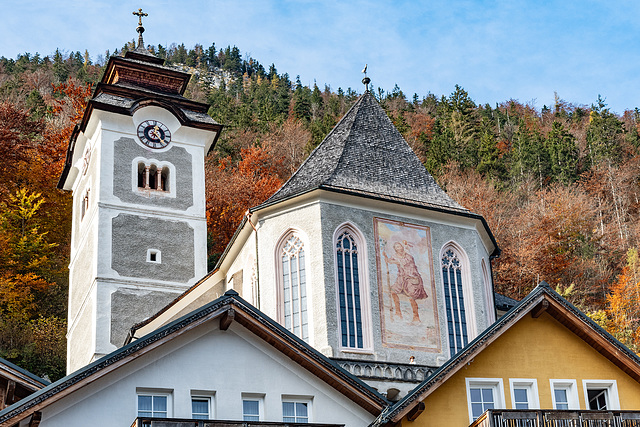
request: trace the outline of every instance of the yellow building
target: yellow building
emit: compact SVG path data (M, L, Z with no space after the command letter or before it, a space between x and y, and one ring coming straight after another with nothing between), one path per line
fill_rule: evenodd
M519 304L451 359L407 396L382 414L373 425L413 427L432 426L533 426L542 425L637 426L640 422L640 359L559 295L543 282Z

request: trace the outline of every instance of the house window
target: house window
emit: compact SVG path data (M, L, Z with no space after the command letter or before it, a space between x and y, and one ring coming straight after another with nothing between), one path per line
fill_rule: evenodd
M288 423L309 423L309 416L310 402L306 401L283 401L282 404L283 418L283 422Z
M579 409L576 381L571 379L551 379L550 382L552 393L552 400L553 408L558 410L575 409Z
M363 337L362 314L360 287L360 277L358 267L358 247L352 235L347 230L338 237L336 245L336 257L337 279L339 302L339 309L341 333L341 342L343 347L359 348L363 348Z
M191 400L192 406L192 419L210 419L211 407L211 398L202 396L192 396Z
M282 285L282 311L285 328L304 340L307 341L309 337L308 316L307 307L306 270L304 244L300 237L295 233L291 233L280 247L280 266Z
M583 385L586 408L592 410L619 410L620 408L617 387L617 382L614 380L584 380Z
M467 377L466 381L468 409L470 422L472 422L488 409L501 409L505 408L503 385L502 379L468 378Z
M339 334L340 344L344 350L369 350L372 342L369 309L369 293L366 260L367 256L365 240L361 233L354 227L347 224L338 228L334 235L337 305L340 329Z
M160 264L161 262L161 251L157 249L148 249L147 254L147 262Z
M169 401L170 395L166 394L157 394L138 394L137 398L138 400L138 417L168 418L170 416L169 409Z
M450 243L444 247L441 256L442 277L444 289L445 309L447 317L447 322L450 350L452 355L458 352L469 343L472 328L468 320L473 319L472 312L470 308L470 301L465 300L465 295L470 295L470 281L468 276L469 270L466 254L454 244Z
M243 398L242 403L243 417L243 421L260 421L261 408L262 404L262 400L259 398Z
M148 164L144 162L138 162L138 187L142 189L148 190L169 191L168 185L169 181L169 168L157 166L154 164Z
M539 409L539 401L537 385L537 379L509 379L512 403L512 409Z

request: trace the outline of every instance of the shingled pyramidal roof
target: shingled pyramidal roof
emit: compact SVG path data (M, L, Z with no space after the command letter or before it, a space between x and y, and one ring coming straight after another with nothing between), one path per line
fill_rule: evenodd
M268 205L317 189L342 192L414 204L442 207L458 211L468 211L452 199L441 189L396 128L369 90L365 92L354 105L288 181L263 204Z

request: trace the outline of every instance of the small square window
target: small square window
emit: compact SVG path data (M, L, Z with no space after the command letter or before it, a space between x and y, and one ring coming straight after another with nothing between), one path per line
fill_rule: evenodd
M168 407L169 395L151 394L138 394L138 417L167 418L169 414Z
M617 389L617 382L614 380L583 380L583 385L586 409L593 410L619 410L620 408L619 399Z
M161 263L161 251L157 249L148 249L147 254L147 262L159 264Z
M521 409L525 410L530 409L539 409L539 401L537 385L537 379L509 379L512 402L512 409Z
M580 409L577 393L577 387L576 380L570 379L551 379L550 382L552 393L552 400L553 408L558 410L575 409Z
M494 379L490 378L466 378L467 398L470 422L472 422L489 409L505 409L503 384L502 379L498 378Z
M210 413L211 399L210 397L192 396L191 403L192 401L192 419L202 419L206 420L210 419Z
M256 399L243 399L242 404L243 402L243 421L260 421L260 401Z
M283 422L288 423L309 423L309 417L310 401L282 401L283 418Z

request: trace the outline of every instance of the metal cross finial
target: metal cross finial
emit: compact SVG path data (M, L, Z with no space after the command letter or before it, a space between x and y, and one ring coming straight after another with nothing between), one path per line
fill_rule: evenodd
M143 26L142 25L142 17L144 17L148 16L148 14L143 12L141 7L137 12L135 11L134 10L133 15L135 15L139 17L138 28L137 26L136 31L139 33L138 44L137 48L144 48L143 36L142 35L145 30Z
M366 76L368 64L365 64L365 66L363 70L362 69L362 73L364 73L365 77L363 78L362 83L365 84L365 90L367 91L369 90L368 86L371 80Z
M142 17L144 17L148 16L148 14L143 12L141 7L136 13L134 10L133 15L139 16L139 21L138 25L141 26L142 26Z

